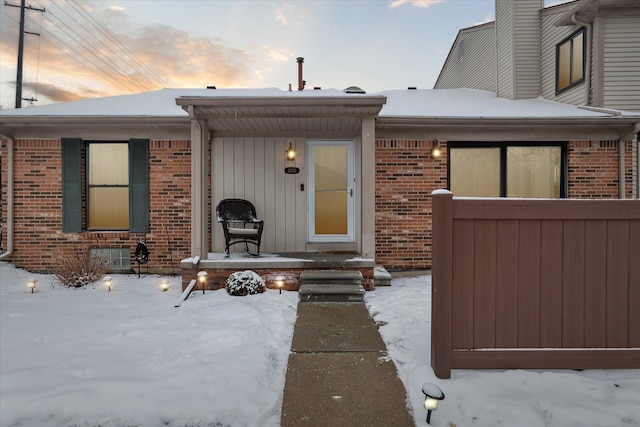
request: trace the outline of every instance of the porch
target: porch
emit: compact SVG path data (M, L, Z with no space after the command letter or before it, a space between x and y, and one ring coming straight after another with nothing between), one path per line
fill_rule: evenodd
M359 271L362 275L362 286L367 290L372 290L377 286L390 285L391 275L381 266L376 266L374 259L364 258L357 253L290 252L273 254L265 253L258 256L252 256L246 253L233 253L226 257L224 253L209 253L206 259L188 258L181 261L182 287L183 291L187 288L191 280L197 278L197 273L201 271L207 271L207 278L204 288L208 290L213 290L224 288L227 277L236 271L251 270L260 275L265 281L267 287L272 289L277 288L276 277L281 276L285 279L283 290L296 291L300 288L300 275L303 271L316 270L332 270ZM195 289L201 290L202 286L198 284Z

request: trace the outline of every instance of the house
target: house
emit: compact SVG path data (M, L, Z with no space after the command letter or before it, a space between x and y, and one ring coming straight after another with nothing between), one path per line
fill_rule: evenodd
M640 7L629 1L583 0L552 8L542 8L542 0L496 1L497 21L460 31L434 90L408 89L369 94L356 86L341 90L217 89L171 89L0 112L0 135L2 139L2 258L29 270L48 271L56 265L56 255L72 249L92 250L109 257L115 270L135 268L134 247L144 241L150 251L149 269L167 272L181 265L184 282L192 278L192 263L221 277L239 268L263 269L265 275L287 274L295 290L303 254L349 253L348 264L362 271L371 289L375 263L391 269L428 268L431 264L431 191L446 187L461 195L521 197L638 198L638 133L640 129L640 41L636 32L628 32L627 58L632 69L624 97L611 88L609 64L616 60L601 49L617 51L616 46L605 45L585 50L585 63L597 62L604 67L583 67L583 79L572 69L570 84L550 96L548 83L555 87L554 56L563 57L565 40L571 40L571 53L578 49L580 28L585 27L583 40L593 40L608 33L609 21L640 23ZM222 229L215 219L215 206L225 197L252 200L265 224L261 253L277 255L251 258L223 257ZM521 43L538 46L538 56L521 58ZM522 42L518 30L532 26L540 28ZM297 152L294 160L284 156L289 147ZM473 79L465 76L475 69L483 69ZM520 25L521 14L530 25ZM475 55L482 48L491 53Z

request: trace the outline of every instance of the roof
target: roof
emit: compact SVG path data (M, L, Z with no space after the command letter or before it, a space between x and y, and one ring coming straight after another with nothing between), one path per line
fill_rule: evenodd
M614 139L628 135L640 120L640 113L597 110L552 101L541 98L520 100L499 99L494 92L469 89L425 89L391 90L372 94L346 93L338 89L295 91L268 89L168 89L131 95L124 95L0 111L0 133L14 137L77 137L108 138L120 133L133 137L166 138L189 138L191 118L207 120L209 131L220 137L248 136L263 137L297 135L303 134L308 137L355 137L360 135L362 119L376 119L376 136L390 137L403 130L424 138L425 132L432 132L440 138L455 137L495 137L496 133L510 126L514 135L541 135L546 131L544 138L577 137L593 139L602 138ZM491 126L493 134L486 132Z

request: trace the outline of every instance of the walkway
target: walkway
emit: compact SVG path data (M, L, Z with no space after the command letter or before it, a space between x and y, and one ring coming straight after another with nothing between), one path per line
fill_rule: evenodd
M391 426L414 427L415 423L407 408L407 397L405 388L399 378L394 364L387 355L385 345L364 303L344 303L300 302L298 308L285 386L281 422L281 427L310 426L335 427L382 427Z

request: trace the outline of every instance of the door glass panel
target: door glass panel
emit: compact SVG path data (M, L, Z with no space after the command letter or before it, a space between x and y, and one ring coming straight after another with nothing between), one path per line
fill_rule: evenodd
M470 197L500 197L500 148L451 148L450 153L450 189L455 196Z
M345 146L316 146L313 150L314 167L315 227L315 235L348 234L348 167L347 162L349 149Z
M507 147L507 197L540 198L560 198L560 169L561 151L560 147Z

